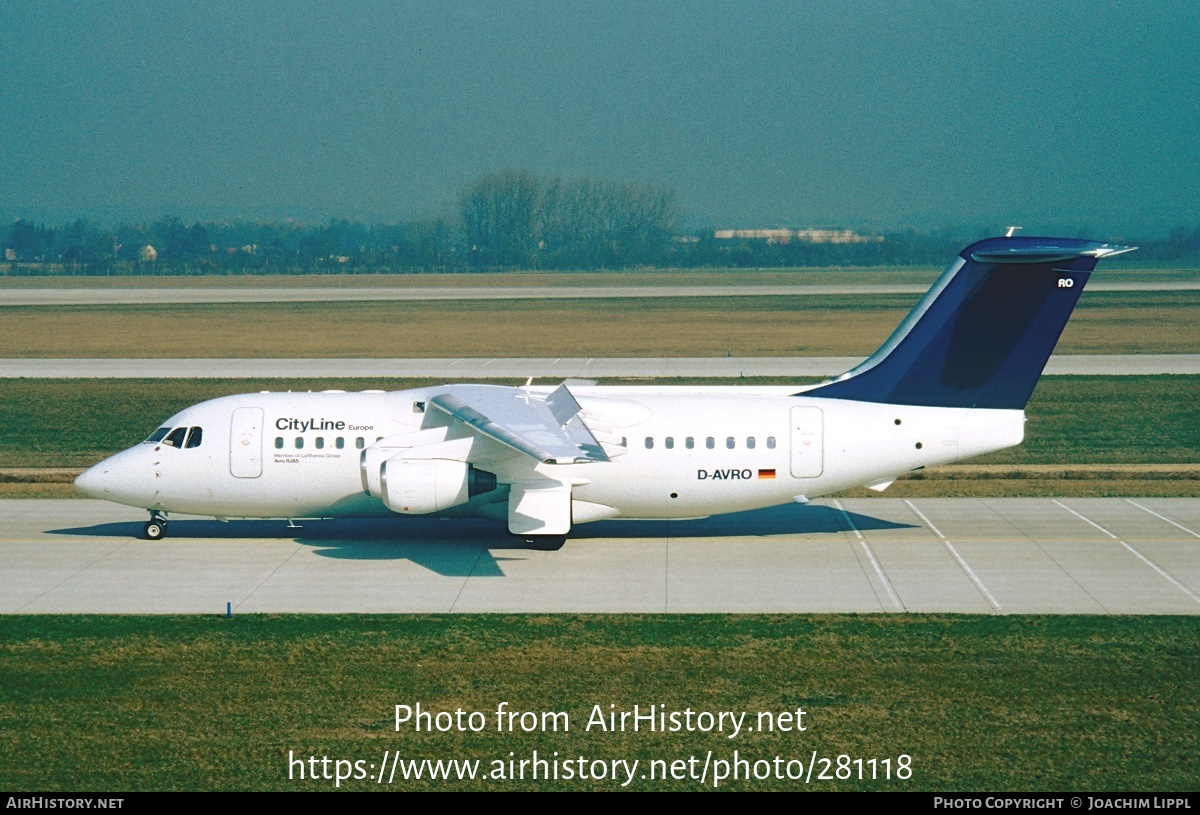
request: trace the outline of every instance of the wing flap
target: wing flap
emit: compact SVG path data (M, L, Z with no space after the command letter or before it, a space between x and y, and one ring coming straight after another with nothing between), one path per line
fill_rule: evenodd
M520 388L483 385L454 385L430 399L429 405L466 424L482 435L545 463L562 464L609 460L601 445L578 417L579 405L566 387L562 386L547 397Z

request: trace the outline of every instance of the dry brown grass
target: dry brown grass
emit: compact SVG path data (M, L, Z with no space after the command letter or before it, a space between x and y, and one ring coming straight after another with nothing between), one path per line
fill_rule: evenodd
M7 499L32 499L36 498L61 499L83 498L84 496L76 490L72 484L65 484L51 483L47 484L33 483L0 483L0 500Z
M1060 353L1197 353L1200 349L1200 292L1155 292L1125 293L1103 292L1084 295L1066 327L1056 351Z
M898 324L916 299L911 296L878 295L869 297L655 298L641 299L466 301L59 307L16 307L5 309L0 324L0 346L7 357L447 357L512 356L553 357L866 355L876 348ZM1195 353L1200 322L1200 292L1096 294L1086 298L1072 318L1057 349L1059 353Z
M0 325L0 346L9 357L317 357L638 356L811 355L866 354L880 343L906 313L906 299L874 298L865 311L851 319L827 302L812 303L813 298L675 298L646 300L406 302L179 306L8 308Z
M960 465L935 469L899 479L883 493L863 488L847 490L832 497L869 498L964 497L1200 497L1200 465L1072 465L1067 467L1025 466L980 466ZM0 498L83 498L71 483L83 468L9 469L0 470Z
M1175 481L1167 480L1117 479L1099 481L1028 479L940 481L897 481L884 494L863 488L856 488L829 497L856 498L994 497L1048 497L1065 498L1088 497L1200 497L1200 481L1192 480ZM86 498L71 484L0 483L0 499L69 499Z

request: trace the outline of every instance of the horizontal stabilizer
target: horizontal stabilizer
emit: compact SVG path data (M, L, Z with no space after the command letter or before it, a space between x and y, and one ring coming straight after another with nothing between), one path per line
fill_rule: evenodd
M1138 247L1111 246L1107 244L1097 245L1083 250L1035 244L1031 245L1003 246L999 248L984 248L971 252L970 259L982 263L1056 263L1068 261L1080 257L1106 258L1132 251Z

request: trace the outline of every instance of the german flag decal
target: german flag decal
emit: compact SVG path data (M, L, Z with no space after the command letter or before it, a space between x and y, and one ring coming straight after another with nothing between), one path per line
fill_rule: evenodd
M776 469L758 469L758 479L776 479Z

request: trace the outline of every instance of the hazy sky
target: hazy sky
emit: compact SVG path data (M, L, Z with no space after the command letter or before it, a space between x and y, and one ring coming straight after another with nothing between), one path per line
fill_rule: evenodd
M215 217L404 219L455 209L458 188L481 173L509 169L671 186L692 222L731 226L828 225L935 228L951 223L1066 225L1106 234L1200 224L1200 4L1191 0L1096 2L480 2L72 2L0 3L0 217L134 219L174 213L186 219Z

